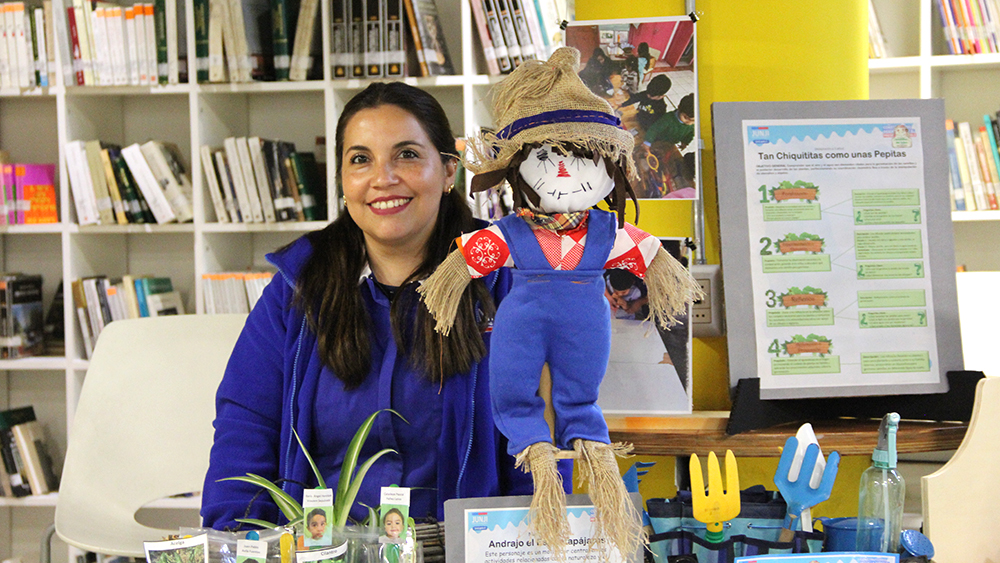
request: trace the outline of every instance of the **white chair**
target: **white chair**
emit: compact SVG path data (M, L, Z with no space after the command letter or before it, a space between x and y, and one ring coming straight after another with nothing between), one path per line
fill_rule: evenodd
M953 457L939 470L921 478L924 532L935 546L935 563L1000 563L1000 543L991 528L1000 521L1000 377L986 377L978 382L973 412L967 433Z
M214 396L236 340L246 320L246 315L184 315L119 321L107 325L97 342L80 396L70 434L55 515L56 532L66 543L86 550L109 555L144 557L143 541L158 540L175 531L148 527L137 522L134 515L143 505L171 495L201 491L213 440Z

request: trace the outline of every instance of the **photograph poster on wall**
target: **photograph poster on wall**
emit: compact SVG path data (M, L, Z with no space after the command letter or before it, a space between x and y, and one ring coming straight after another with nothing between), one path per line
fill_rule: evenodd
M689 329L690 305L686 315L678 317L678 322L666 329L647 319L649 315L647 291L642 279L623 269L610 269L605 271L605 293L612 310L612 344L608 368L600 389L598 404L606 414L629 416L679 414L691 413L692 407L691 362L691 334ZM683 264L688 265L685 240L678 238L661 238L664 249Z
M635 140L634 158L640 178L639 185L633 187L639 199L696 199L699 169L697 116L698 112L695 23L688 17L631 19L571 22L566 30L566 44L580 51L580 77L593 93L608 101Z

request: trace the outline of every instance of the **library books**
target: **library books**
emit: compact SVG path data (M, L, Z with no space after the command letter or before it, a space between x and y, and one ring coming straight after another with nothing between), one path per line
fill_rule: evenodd
M946 120L947 147L949 152L949 181L952 197L952 210L959 211L995 210L1000 209L1000 151L998 151L998 139L1000 139L1000 126L996 117L984 113L982 125Z
M45 327L42 294L43 279L40 275L12 274L0 274L0 358L13 359L41 355L45 350L44 337Z
M84 348L88 359L100 334L108 323L118 320L134 318L185 314L183 300L179 292L175 290L170 277L136 276L126 274L119 279L106 276L91 276L75 280L71 284L73 305L84 341Z
M224 273L203 273L205 313L210 314L239 313L250 313L266 286L274 275L270 272L226 272Z
M192 186L177 145L157 141L150 141L125 147L99 141L77 141L66 144L66 164L78 225L98 225L185 222L193 220L192 201Z
M53 32L51 18L46 16L46 7L40 4L34 5L19 1L0 3L0 88L23 88L46 87L54 84L55 76L54 51L52 47ZM46 0L46 6L51 4Z
M313 153L297 151L293 143L254 137L231 137L224 139L222 147L205 145L200 148L202 166L217 222L222 223L271 223L289 221L326 220L326 192L325 177Z
M0 225L55 223L59 221L55 179L55 164L16 163L11 161L5 151L0 151Z
M126 5L106 1L75 0L66 3L66 27L59 26L59 32L69 35L59 42L70 50L61 54L67 68L63 71L70 85L86 86L103 85L142 85L175 84L187 82L187 52L184 2L173 0L158 0L154 3L137 3ZM196 48L203 48L204 44L196 41ZM203 64L204 58L196 59L196 64Z
M1000 52L1000 3L996 0L934 0L934 5L938 15L949 54L963 54L996 53Z
M5 496L20 497L45 494L58 489L58 478L55 473L51 457L48 452L43 427L36 419L33 407L27 406L0 411L0 456L4 460L0 467L0 491Z

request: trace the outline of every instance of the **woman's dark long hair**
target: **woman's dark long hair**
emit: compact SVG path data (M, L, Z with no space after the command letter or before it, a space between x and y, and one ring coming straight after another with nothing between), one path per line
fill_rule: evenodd
M301 272L296 289L295 305L304 310L308 323L317 335L320 356L348 389L358 387L371 370L370 319L358 287L361 275L367 263L364 234L345 209L328 227L308 235L313 247L313 253ZM433 319L419 301L413 282L429 275L446 257L456 237L475 228L475 220L460 191L453 190L442 196L439 213L422 262L395 294L390 313L393 332L400 349L408 353L412 365L437 382L455 374L467 372L486 352L479 328L495 313L491 296L481 281L472 282L464 293L455 326L448 337L442 337L433 330ZM336 134L336 178L341 178L345 128L358 111L389 105L405 110L419 122L446 164L454 158L455 142L445 111L432 96L419 89L400 82L373 83L347 103L339 119Z

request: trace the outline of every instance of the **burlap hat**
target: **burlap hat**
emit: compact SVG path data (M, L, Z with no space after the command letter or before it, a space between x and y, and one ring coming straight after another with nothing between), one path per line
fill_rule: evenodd
M638 178L632 156L634 141L632 135L621 127L621 123L608 102L593 94L576 74L580 58L579 50L571 47L564 47L555 51L547 61L527 60L495 87L493 94L493 115L497 128L496 132L484 132L470 140L464 165L477 175L505 169L522 146L529 143L571 144L586 148L614 162L624 161L626 177L635 184Z

